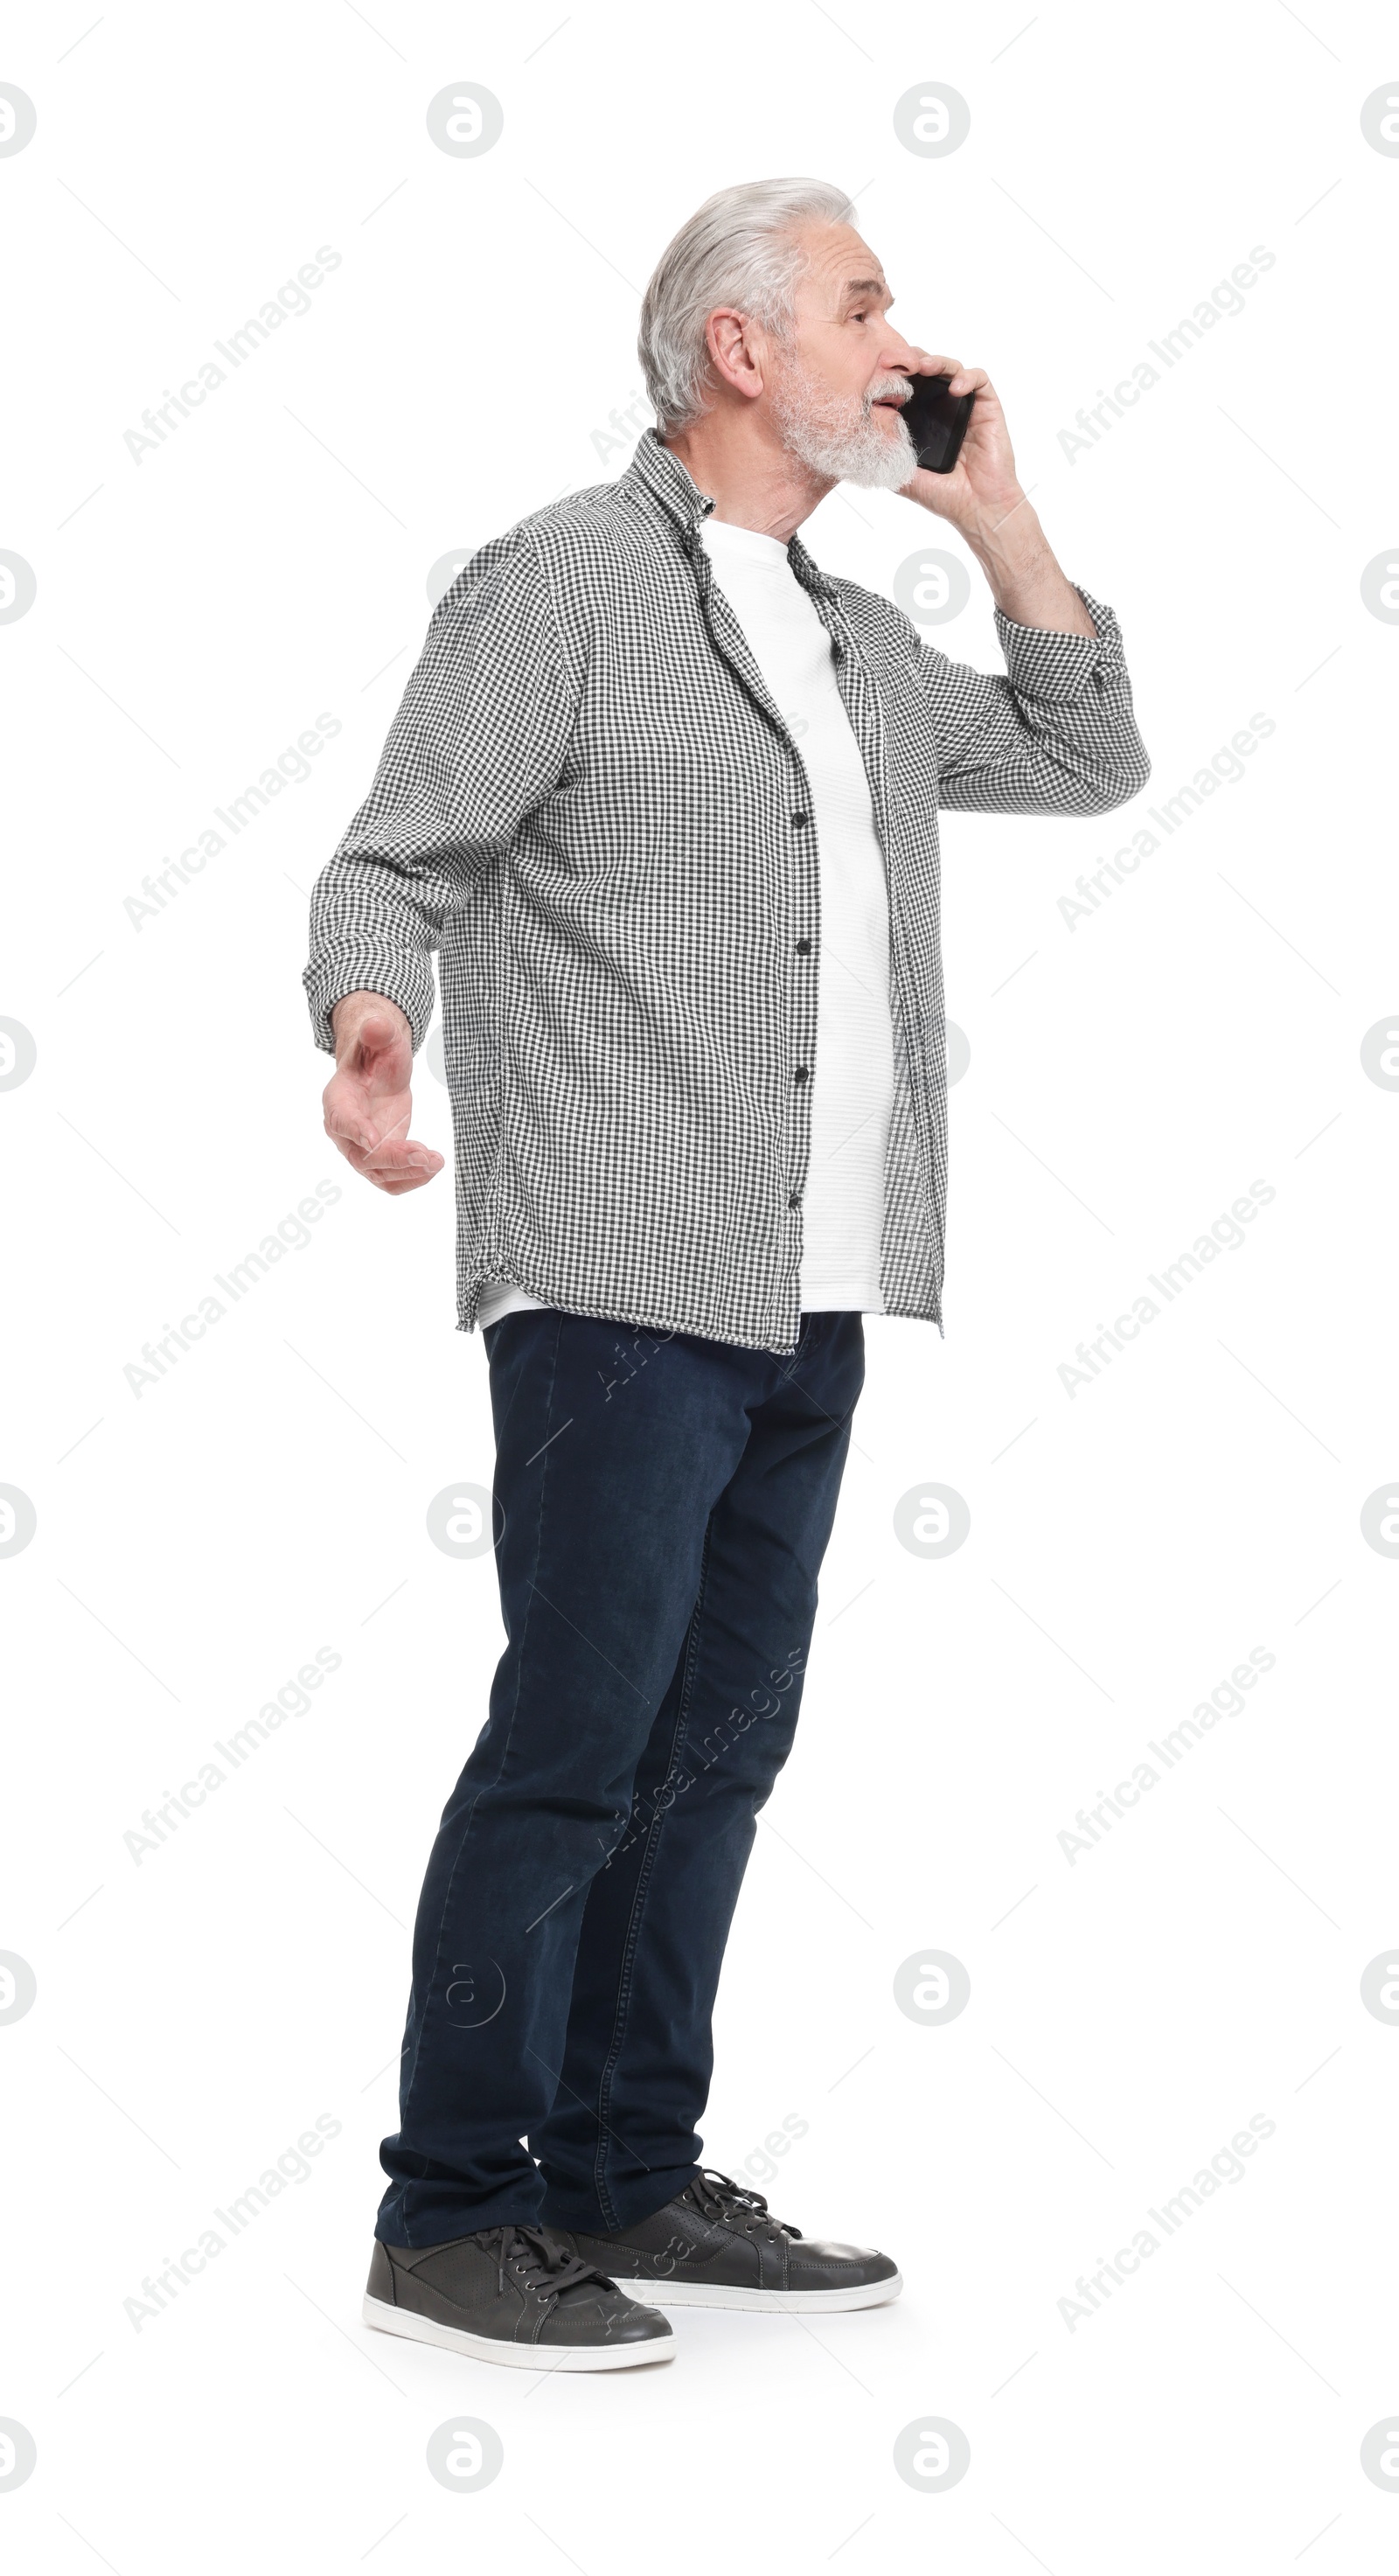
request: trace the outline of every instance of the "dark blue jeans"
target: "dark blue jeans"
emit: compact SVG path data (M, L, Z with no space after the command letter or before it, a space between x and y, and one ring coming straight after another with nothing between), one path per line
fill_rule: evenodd
M380 2239L417 2248L506 2221L611 2230L653 2213L697 2174L712 2059L711 2018L723 1951L760 1809L793 1742L826 1547L864 1372L863 1318L853 1310L804 1314L797 1352L786 1357L691 1335L664 1336L549 1309L512 1313L485 1330L496 1441L496 1556L507 1645L494 1676L486 1722L442 1817L417 1913L398 2131L380 2151L391 2182L376 2220Z

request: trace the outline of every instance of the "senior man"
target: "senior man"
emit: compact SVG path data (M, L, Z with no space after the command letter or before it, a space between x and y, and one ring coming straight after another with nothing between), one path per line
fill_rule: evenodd
M316 884L307 990L318 1043L337 1057L324 1123L353 1168L390 1195L426 1184L443 1159L409 1137L411 1060L432 1020L437 949L456 1164L459 1325L484 1329L496 1441L496 1554L506 1640L482 1729L443 1814L418 1908L400 2097L364 2310L373 2325L503 2363L591 2370L669 2358L671 2305L825 2313L896 2296L894 2261L869 2247L809 2239L700 2158L718 1972L757 1817L793 1741L825 1552L864 1370L863 1313L940 1320L946 1157L945 1029L938 940L938 808L1092 816L1129 800L1149 777L1113 611L1063 575L1018 480L1002 408L985 371L908 342L889 320L890 288L840 189L805 179L725 188L681 227L646 288L638 347L656 417L620 477L534 512L478 551L438 604L367 799ZM930 647L888 599L819 569L795 532L840 480L897 493L955 527L988 579L1007 675L984 675ZM917 374L943 372L976 402L959 463L944 477L919 470L900 411Z

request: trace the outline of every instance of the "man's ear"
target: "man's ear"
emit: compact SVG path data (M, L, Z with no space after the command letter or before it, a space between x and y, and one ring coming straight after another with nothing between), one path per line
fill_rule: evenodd
M720 381L745 398L755 399L764 389L761 335L749 317L732 308L724 308L710 315L706 335L711 364Z

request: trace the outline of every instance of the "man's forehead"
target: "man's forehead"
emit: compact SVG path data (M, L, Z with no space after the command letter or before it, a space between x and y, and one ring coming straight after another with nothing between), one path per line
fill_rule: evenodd
M824 289L841 294L848 290L865 294L890 295L880 260L858 233L845 224L816 227L808 234L805 245L810 263L809 273L819 280Z

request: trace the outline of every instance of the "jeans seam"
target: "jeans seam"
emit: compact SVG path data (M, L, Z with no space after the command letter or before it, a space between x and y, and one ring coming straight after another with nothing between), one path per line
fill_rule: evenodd
M508 1758L523 1677L525 1649L534 1603L547 1500L548 1446L546 1442L541 1477L534 1565L528 1592L516 1666L516 1687L497 1771L492 1781L479 1786L464 1821L443 1896L436 1949L419 2022L413 2062L400 2108L400 2133L417 2074L425 2024L441 1963L445 1930L455 1883L481 1798L488 1787L498 1787ZM561 1313L556 1319L545 1411L545 1431L551 1421L563 1318ZM411 2227L400 2199L405 2245L412 2245ZM400 2196L406 2186L399 2184Z
M606 2169L611 2134L607 2119L611 2082L623 2046L642 1916L653 1874L663 1827L670 1810L668 1806L652 1821L624 1943L615 2012L613 2039L600 2076L598 2095L599 2132L594 2168L594 2181L598 2204L610 2230L621 2224L608 2191ZM686 1736L710 1562L710 1551L713 1511L706 1524L698 1589L686 1635L683 1674L669 1760L661 1788L667 1788L675 1775Z

